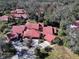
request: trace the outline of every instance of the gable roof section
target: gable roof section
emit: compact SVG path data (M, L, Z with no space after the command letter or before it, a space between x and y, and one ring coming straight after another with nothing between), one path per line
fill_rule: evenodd
M36 30L32 29L26 29L28 30L24 31L24 37L28 37L35 38L39 38L40 36L40 32Z
M25 26L24 25L20 25L18 26L13 26L11 30L13 33L21 33L22 34L25 28Z
M24 25L29 29L32 29L39 30L40 25L39 27L40 24L43 29L44 25L43 23L34 23L28 22Z
M56 36L54 35L46 34L44 38L46 41L50 42L56 38Z
M43 27L43 33L44 35L49 34L53 35L53 28L50 26L46 26L48 27Z
M11 16L18 18L23 17L23 18L27 18L28 17L25 10L23 9L15 9L17 10L13 10L9 13L11 13Z
M35 23L32 23L28 22L24 25L29 29L34 29L38 30L39 28L39 24Z

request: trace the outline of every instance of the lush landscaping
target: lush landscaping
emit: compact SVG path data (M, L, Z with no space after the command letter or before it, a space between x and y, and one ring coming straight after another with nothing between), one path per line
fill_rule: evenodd
M52 52L46 52L44 49L41 53L41 50L39 53L41 54L37 55L38 59L39 59L41 55L42 58L42 55L46 55L44 59L46 58L47 59L53 59L51 58L56 59L78 59L78 56L76 56L75 55L76 54L78 55L79 55L79 30L78 30L79 28L75 29L72 29L69 27L72 23L73 25L75 21L79 20L79 4L78 0L52 0L54 1L50 0L51 1L53 1L49 3L45 2L49 0L35 0L31 2L27 0L7 0L9 1L5 0L0 0L0 17L4 15L10 15L10 11L18 8L21 8L26 10L28 15L29 15L27 19L20 18L16 20L15 18L11 18L7 21L0 21L0 46L3 46L3 49L6 50L1 52L0 50L1 55L0 55L1 57L2 55L6 57L5 58L8 56L10 56L10 57L14 55L15 54L15 50L14 47L13 47L8 44L6 44L4 43L5 39L5 35L9 32L10 32L11 29L13 25L24 25L27 21L35 23L33 22L38 22L36 23L40 22L45 24L45 26L49 26L56 27L58 29L58 33L57 37L52 43L52 44L56 44L59 45L59 49L61 50L55 50L57 51L53 50ZM62 50L61 46L68 48L74 53L76 53L74 54L70 54L72 55L68 56L69 53L65 52L63 52L64 50L60 52L58 51ZM64 53L68 53L67 54L63 56ZM75 58L71 57L74 55L74 57ZM29 3L26 3L27 2ZM68 57L65 57L66 56Z

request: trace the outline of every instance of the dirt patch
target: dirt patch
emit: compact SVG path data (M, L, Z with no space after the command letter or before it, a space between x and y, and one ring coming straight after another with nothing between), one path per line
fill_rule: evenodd
M53 47L54 49L50 54L49 52L50 55L45 59L79 59L79 56L75 54L69 49L65 47L56 45Z

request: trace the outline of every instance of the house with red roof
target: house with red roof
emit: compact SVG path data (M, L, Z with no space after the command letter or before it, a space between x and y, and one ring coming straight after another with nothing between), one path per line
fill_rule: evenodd
M10 11L11 14L17 13L18 14L23 14L27 12L23 9L18 9Z
M17 35L17 33L22 34L24 38L34 38L39 39L42 33L44 36L43 38L47 41L50 42L54 40L56 37L57 36L53 33L57 33L56 29L57 31L57 28L50 26L44 26L44 24L42 23L34 23L28 22L24 25L17 25L12 27L11 31L12 33L16 33ZM42 29L42 31L38 30L40 29ZM40 25L40 26L39 27L39 25ZM41 25L41 28L40 27Z
M28 18L28 15L24 9L15 9L17 10L12 10L10 13L12 14L10 15L16 18L21 18L21 17L25 19Z
M23 14L27 12L23 9L17 9L15 10L17 14Z

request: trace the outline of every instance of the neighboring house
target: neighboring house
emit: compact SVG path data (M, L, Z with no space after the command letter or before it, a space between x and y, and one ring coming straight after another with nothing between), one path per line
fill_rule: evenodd
M17 14L23 14L27 12L23 9L17 9L15 10Z
M0 21L8 21L9 20L9 16L5 15L1 16L0 17Z
M14 14L16 13L17 14L23 14L27 12L23 9L15 9L17 10L13 10L9 13Z
M70 24L70 26L68 27L73 28L79 28L79 20L75 21L74 23Z
M13 10L10 12L12 17L19 18L24 18L24 19L28 18L28 15L24 9L15 9L17 10Z
M8 16L6 15L0 16L0 21L8 21L10 17L11 19L12 17L16 19L21 18L27 19L28 17L28 15L24 9L18 9L10 11L10 15Z

